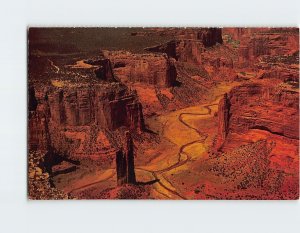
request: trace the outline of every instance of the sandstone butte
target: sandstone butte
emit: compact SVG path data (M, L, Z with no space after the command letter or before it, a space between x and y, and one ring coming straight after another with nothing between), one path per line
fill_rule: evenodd
M29 159L29 199L56 199L65 198L90 199L299 199L299 29L290 28L150 28L129 33L128 40L148 41L155 37L170 39L158 44L144 47L144 51L136 53L122 44L120 49L104 49L78 56L70 45L70 55L64 55L63 48L56 45L59 49L58 56L40 53L44 47L35 50L33 32L29 32L28 137Z

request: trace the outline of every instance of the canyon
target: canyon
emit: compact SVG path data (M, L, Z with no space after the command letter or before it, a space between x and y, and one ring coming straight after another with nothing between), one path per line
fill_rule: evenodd
M37 38L42 29L29 29L28 114L29 185L29 198L34 199L299 199L299 30L294 28L155 28L119 30L111 29L118 42L112 41L110 45L98 43L88 46L84 38L74 43L66 39L78 29L57 29L64 40L51 34L51 29L45 30L50 42L42 42ZM87 28L83 36L91 35L95 42L104 29L91 30Z

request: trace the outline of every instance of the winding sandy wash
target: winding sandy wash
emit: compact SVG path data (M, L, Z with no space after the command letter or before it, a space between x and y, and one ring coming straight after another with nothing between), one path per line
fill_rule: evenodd
M171 200L244 199L293 200L299 198L299 28L29 28L28 85L28 198L33 199L164 199Z

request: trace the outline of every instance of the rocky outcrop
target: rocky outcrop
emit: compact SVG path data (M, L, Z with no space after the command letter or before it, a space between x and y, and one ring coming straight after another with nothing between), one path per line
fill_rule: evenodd
M225 140L229 130L229 126L230 114L229 116L230 108L230 102L226 93L225 93L223 97L219 102L218 109L219 113L218 114L218 136L216 144L217 149L220 149L222 146Z
M256 60L259 56L266 55L270 55L271 51L271 47L269 45L270 40L268 38L260 36L255 36L257 37L250 39L251 40L247 43L242 43L239 48L239 64L243 67L249 66L253 65Z
M264 73L264 75L259 74L261 78L277 78L284 81L291 78L286 76L292 76L294 80L298 79L298 67L296 67L299 63L299 30L295 28L223 28L223 38L225 46L233 52L233 67L236 69L244 69L253 72L257 72ZM297 76L297 78L293 77Z
M44 151L48 150L49 144L49 134L47 130L47 124L46 119L44 115L40 113L32 113L30 117L30 119L28 123L29 131L29 139L28 143L29 149L33 150L37 150L38 149Z
M235 28L224 27L226 28L222 28L223 36L230 36L230 39L237 41L240 41L246 39L244 38L249 38L254 35L256 34L263 33L269 33L271 29L272 28L253 28L249 27L241 28L233 27Z
M97 67L94 72L95 72L97 78L98 78L101 80L112 82L115 82L116 80L114 77L114 75L111 67L111 63L109 59L101 58L103 59L94 59L86 60L85 63L92 65Z
M114 149L109 140L109 135L106 135L106 131L112 131L124 126L134 132L141 133L144 128L144 123L142 107L137 98L136 92L127 90L127 87L119 83L110 83L108 84L100 84L91 86L87 85L65 87L61 88L49 87L45 88L41 87L36 87L34 92L37 105L36 110L29 112L29 149L41 149L43 150L51 148L62 153L68 154L72 154L73 156L96 157L101 155L103 148L110 153L114 153Z
M117 179L117 183L118 185L129 184L135 184L136 182L134 166L134 154L133 141L131 135L129 131L125 132L125 141L123 147L120 151L117 152L116 161Z
M180 29L175 32L177 33L174 33L174 37L178 40L195 40L200 42L205 47L211 47L217 44L217 43L221 44L223 43L222 34L222 29L220 28L188 28L184 29Z
M203 43L204 47L210 47L216 45L217 43L221 44L223 43L222 36L222 29L220 28L209 28L207 29L201 30L197 32L197 39L201 41Z
M105 50L104 55L112 61L113 66L113 70L117 78L124 82L139 83L143 83L157 86L162 87L169 87L175 84L177 74L175 64L173 59L169 58L165 55L155 54L133 54L129 52L121 51L110 52Z
M157 53L166 53L168 56L173 58L177 60L179 55L177 51L177 46L179 45L180 41L178 40L172 40L166 43L151 47L145 48L146 51Z
M243 133L250 129L258 129L267 131L273 134L280 135L290 139L299 139L299 97L297 91L286 90L276 87L268 87L258 84L245 84L234 88L220 100L219 107L219 127L216 148L220 149L225 140L228 133Z
M283 56L287 56L291 55L296 52L299 48L299 37L298 33L296 34L272 33L263 32L265 33L258 33L246 38L244 36L240 44L238 52L239 54L239 63L240 67L244 67L253 66L258 60L261 56L274 57Z
M188 29L180 31L175 36L176 39L160 45L152 47L145 48L146 51L162 53L166 53L168 56L173 58L181 62L186 62L196 64L202 64L202 55L204 51L208 48L213 46L217 44L223 44L222 35L222 29L218 28L209 28L207 29L202 29L190 31Z
M222 37L222 29L220 28L147 28L146 30L140 31L135 32L130 35L135 36L151 37L156 36L167 36L171 38L175 38L177 40L185 39L198 40L202 42L206 46L212 46L216 44L217 43L221 43L223 42Z
M142 104L138 102L133 102L135 103L127 104L126 106L126 110L128 118L128 122L129 128L133 131L140 133L144 130L144 120L142 108Z
M282 67L279 67L275 69L269 69L261 70L261 71L258 76L259 79L278 79L283 81L284 82L293 82L297 85L295 86L298 87L299 77L299 73L297 69L290 69Z
M201 62L201 55L205 48L202 41L196 40L187 39L184 39L180 40L173 40L164 44L153 47L146 48L145 50L153 52L164 53L180 62L187 62L195 64L200 64Z
M28 198L32 200L48 200L71 199L75 199L69 195L66 194L60 190L54 187L50 179L50 175L45 169L42 165L44 162L45 155L40 151L30 151L28 154Z
M133 111L128 111L128 105L132 106L139 105L136 94L137 93L128 91L125 87L120 84L115 84L113 85L94 85L93 87L85 86L72 88L54 89L47 90L44 94L48 100L47 103L49 107L50 115L50 120L57 125L70 126L83 126L93 124L100 125L111 130L115 129L122 126L134 127L130 125L129 119L136 116L130 116L137 113ZM143 119L139 116L134 119Z

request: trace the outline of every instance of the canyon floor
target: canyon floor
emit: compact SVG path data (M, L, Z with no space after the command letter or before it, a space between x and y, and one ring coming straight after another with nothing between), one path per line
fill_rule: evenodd
M215 95L210 95L211 101L207 103L181 109L157 116L146 119L147 129L158 135L160 139L159 143L155 144L155 147L149 146L145 148L141 145L143 152L136 155L136 174L138 183L147 186L148 198L153 199L193 199L196 193L188 191L196 184L199 179L199 174L196 170L201 170L201 165L197 168L192 168L192 164L196 161L200 162L209 159L208 150L212 140L216 133L217 122L214 115L217 111L218 102L222 95L234 85L233 83L224 83L215 88ZM86 167L79 166L75 172L65 174L57 175L54 180L56 187L76 196L84 196L84 193L88 193L87 199L94 198L91 194L93 190L102 190L115 187L116 173L114 168L104 171L100 169L94 168L92 172L87 171Z
M292 29L241 29L237 28L217 29L178 29L174 28L126 29L45 29L33 28L29 34L29 148L29 198L34 199L152 199L175 200L216 199L299 199L299 42L299 33Z

